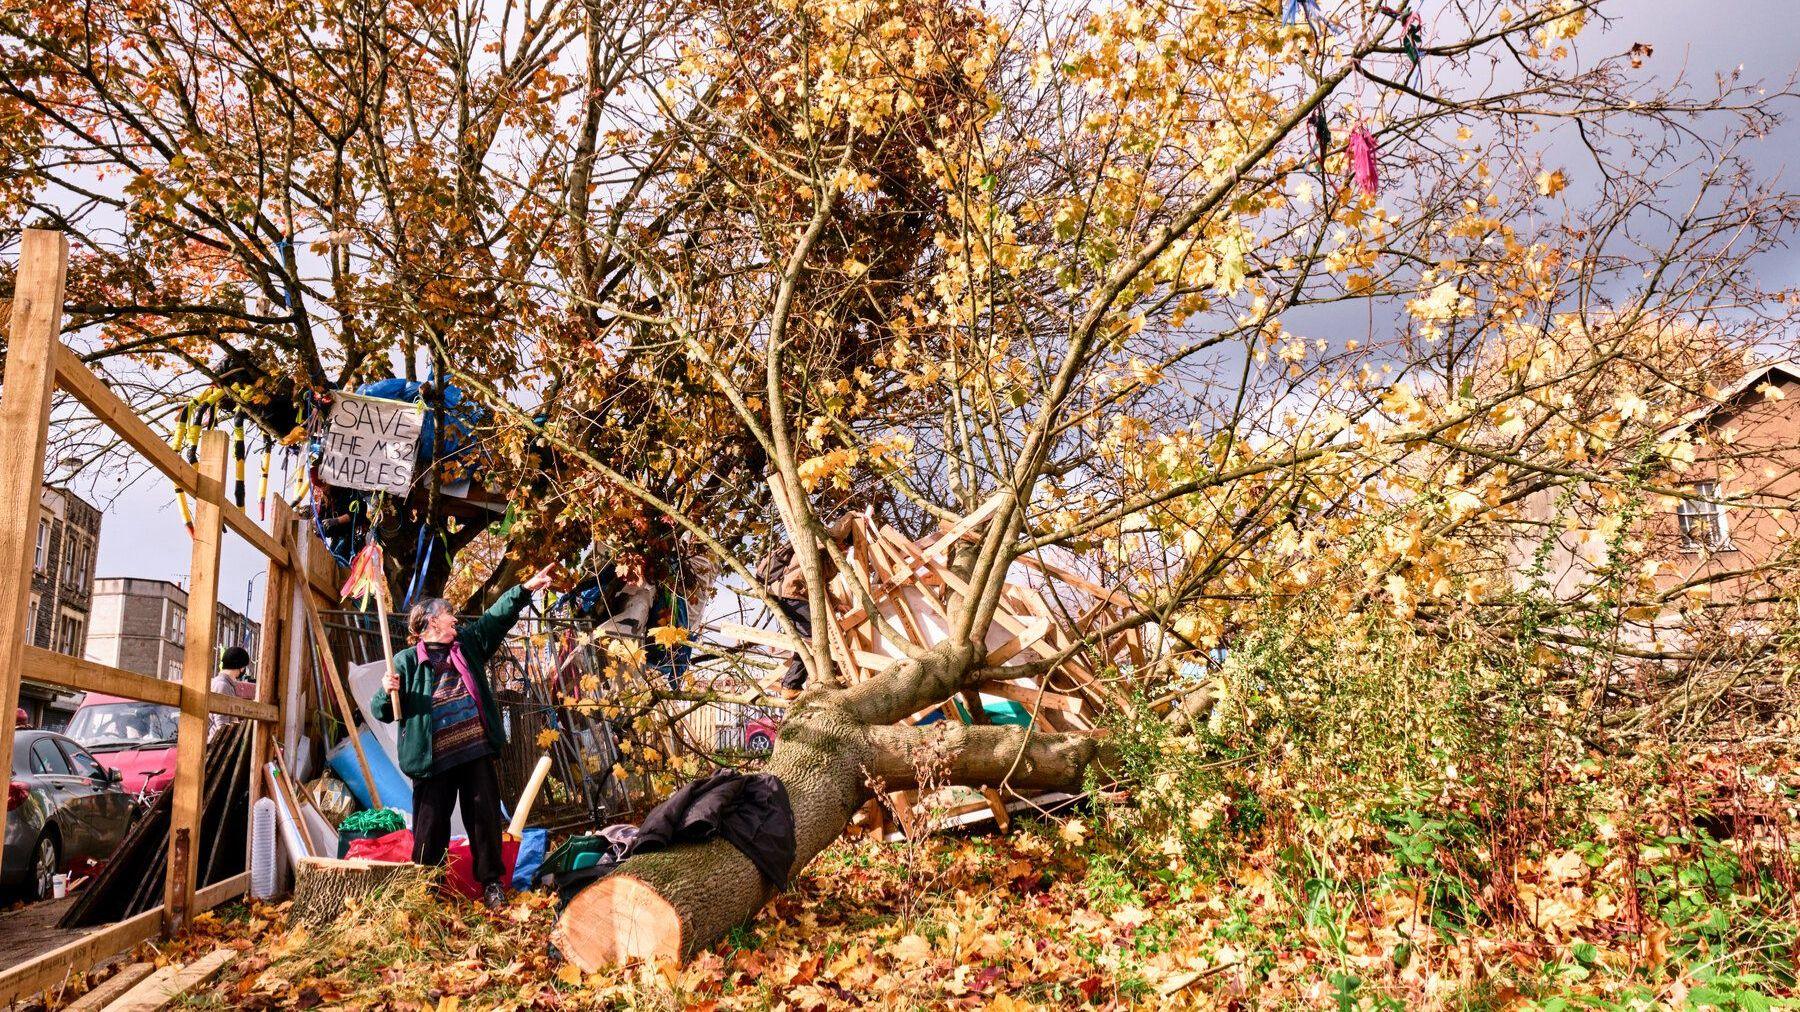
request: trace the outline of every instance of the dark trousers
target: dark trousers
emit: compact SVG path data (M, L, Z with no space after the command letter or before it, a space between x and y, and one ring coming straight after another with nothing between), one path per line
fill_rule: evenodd
M776 597L776 601L802 637L810 637L812 630L809 600L802 598ZM798 691L804 687L807 677L805 665L799 654L794 654L780 682L782 688ZM808 649L804 642L801 649Z
M443 861L450 840L452 812L460 796L462 818L470 843L475 881L484 885L501 881L504 874L501 840L502 833L500 792L494 758L487 756L465 762L437 775L412 779L413 801L414 863L433 866Z

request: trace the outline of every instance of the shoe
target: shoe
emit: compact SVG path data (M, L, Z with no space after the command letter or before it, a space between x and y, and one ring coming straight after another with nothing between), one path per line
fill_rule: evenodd
M485 887L482 902L487 908L495 910L503 908L507 905L507 898L504 890L500 882L490 883Z

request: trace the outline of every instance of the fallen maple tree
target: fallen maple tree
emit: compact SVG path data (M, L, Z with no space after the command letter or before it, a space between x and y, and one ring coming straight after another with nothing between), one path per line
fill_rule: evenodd
M1668 377L1718 367L1763 338L1758 321L1714 322L1709 306L1751 297L1725 219L1767 248L1785 220L1745 179L1725 186L1656 250L1624 256L1596 236L1668 216L1655 187L1611 187L1574 222L1542 223L1568 181L1523 140L1579 110L1590 152L1624 177L1657 153L1638 128L1715 110L1760 130L1765 111L1743 91L1696 98L1633 82L1634 53L1576 63L1568 55L1596 3L1480 4L1431 24L1370 3L1285 22L1256 4L1047 13L1033 31L951 0L909 5L812 0L790 9L698 4L693 16L713 31L671 81L665 157L684 200L630 258L635 282L591 306L633 336L627 363L663 403L705 403L692 420L747 436L767 461L771 522L752 517L730 541L580 440L598 405L617 412L616 373L584 389L586 345L549 363L558 402L533 415L481 377L447 366L486 402L571 469L558 523L592 512L599 530L619 495L676 527L683 549L769 608L809 675L763 770L784 785L793 813L797 875L876 791L913 783L916 752L945 742L944 783L1012 790L1079 790L1103 753L1095 737L1054 724L914 726L919 713L962 697L975 721L984 682L1046 674L1082 656L1120 714L1163 702L1185 719L1213 649L1296 595L1320 588L1338 616L1378 607L1427 624L1500 598L1478 574L1518 567L1514 548L1542 524L1519 504L1557 492L1610 509L1688 387ZM573 901L556 928L556 944L577 964L693 956L757 913L774 888L745 854L717 839L634 856ZM922 638L881 613L884 585L837 536L841 520L874 509L913 533L960 529L941 561L941 629ZM1058 634L1012 664L990 657L1015 568L1049 550L1069 551L1115 612L1102 621L1059 598L1047 620ZM1368 299L1367 339L1308 339L1288 329L1290 312ZM804 631L747 562L776 543L790 549L813 627ZM657 473L705 473L708 461L677 442L643 451ZM1489 58L1528 66L1514 85L1468 69ZM904 654L870 668L856 656L879 641ZM1378 338L1374 305L1405 320ZM887 263L893 232L915 256ZM1143 648L1121 655L1117 641L1137 632ZM1618 299L1620 278L1650 281Z

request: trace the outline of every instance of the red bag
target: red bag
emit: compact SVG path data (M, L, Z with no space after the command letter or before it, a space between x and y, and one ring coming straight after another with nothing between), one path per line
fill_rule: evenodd
M451 889L471 899L480 899L482 895L482 885L474 880L472 852L468 840L460 838L452 841L447 850L447 883ZM519 848L519 840L502 838L503 885L510 883L515 866Z
M359 839L351 841L345 854L346 858L353 858L397 862L411 862L415 838L410 830L402 829L375 838Z

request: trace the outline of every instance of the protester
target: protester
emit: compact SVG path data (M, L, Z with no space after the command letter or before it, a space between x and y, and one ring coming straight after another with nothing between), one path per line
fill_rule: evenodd
M807 585L800 567L793 561L793 548L784 545L765 558L759 566L755 574L804 642L812 636L812 619ZM797 698L803 690L807 679L807 669L800 653L793 653L780 681L782 694L789 699Z
M212 692L247 699L255 698L255 683L245 675L251 659L242 646L233 646L224 650L220 659L220 669L211 681L210 688ZM209 717L209 734L237 718L215 713Z
M401 714L397 752L401 769L413 782L414 863L431 866L442 861L449 844L451 813L460 799L462 820L469 837L475 880L483 885L483 901L491 908L505 904L500 793L494 758L507 741L486 671L488 661L501 646L533 592L550 587L550 567L502 595L482 616L458 628L453 605L441 598L424 599L409 611L408 630L416 645L397 654L370 706L376 720L394 721L393 696L398 694Z

